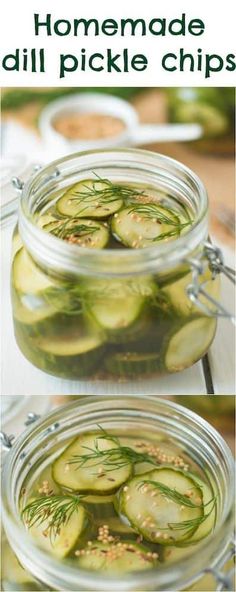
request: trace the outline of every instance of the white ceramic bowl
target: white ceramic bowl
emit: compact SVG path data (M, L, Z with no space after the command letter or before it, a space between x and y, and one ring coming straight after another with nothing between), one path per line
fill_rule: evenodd
M52 102L42 110L39 122L39 126L43 141L46 142L48 148L53 150L58 154L64 154L71 152L95 149L102 149L149 144L154 142L183 141L188 141L198 139L202 134L202 128L197 124L150 124L146 125L140 124L137 111L129 102L117 97L96 92L81 93L65 97ZM92 140L68 139L57 131L54 127L55 119L69 113L96 113L110 115L123 121L125 127L120 134L110 137Z

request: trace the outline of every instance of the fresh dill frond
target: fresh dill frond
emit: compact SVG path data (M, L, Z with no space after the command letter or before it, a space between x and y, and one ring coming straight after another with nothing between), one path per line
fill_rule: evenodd
M30 529L35 525L38 526L45 523L45 529L47 534L50 538L50 540L55 539L56 536L60 534L60 530L62 526L66 525L73 513L78 510L81 500L84 496L78 495L50 495L37 498L25 506L21 513L21 516L26 526Z
M201 508L205 508L211 504L213 504L209 512L205 513L201 516L191 519L183 521L178 522L168 523L168 528L159 528L159 530L191 530L203 523L210 515L215 507L216 503L216 496L212 497L205 505L203 502L199 504L194 503L191 499L177 491L175 488L171 488L164 484L160 482L146 479L142 481L139 485L139 489L145 485L150 485L158 490L160 494L166 497L176 503L180 505L188 507L194 509Z
M75 464L77 469L85 467L95 467L102 464L107 472L113 471L117 469L121 469L131 464L135 464L145 462L155 466L159 465L158 461L153 459L149 454L138 452L130 447L121 445L117 437L109 434L100 426L98 426L101 431L101 434L96 435L94 441L94 448L86 446L82 446L86 453L79 455L74 455L68 462L68 464ZM99 440L103 439L109 440L115 444L115 446L106 450L99 449Z
M197 504L195 503L189 498L183 494L179 493L175 488L171 488L164 484L160 482L146 479L139 484L139 488L145 485L150 485L158 489L159 492L166 497L176 503L182 505L192 508L197 508L202 507L205 505L203 504Z
M215 507L216 502L216 498L215 498L211 509L207 514L203 514L203 515L196 518L191 519L183 521L171 523L168 523L168 525L169 529L176 530L185 530L190 531L194 529L199 527L210 515Z
M136 197L147 196L144 191L141 191L132 186L114 183L108 179L99 177L95 172L94 174L96 177L91 186L86 184L86 182L81 183L85 190L72 190L70 194L70 199L75 203L79 205L84 201L93 202L95 198L99 201L100 205L111 203L120 199L123 200L132 199Z
M145 219L156 220L158 223L168 225L174 227L173 229L164 233L158 234L156 238L149 239L155 242L173 236L180 233L184 228L192 223L191 219L186 220L185 222L181 222L179 218L178 213L172 209L166 206L164 207L159 204L151 203L143 203L145 204L134 203L130 209L129 208L129 213L137 213L143 215ZM165 209L166 213L162 211Z
M72 236L81 236L83 237L92 234L98 230L99 230L99 227L95 225L93 226L89 226L83 223L79 223L78 218L71 219L70 218L65 221L64 220L56 224L54 228L49 232L59 238L66 239Z

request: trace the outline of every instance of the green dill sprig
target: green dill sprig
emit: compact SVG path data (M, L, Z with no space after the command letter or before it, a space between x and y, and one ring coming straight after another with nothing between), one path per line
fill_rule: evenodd
M67 524L73 513L78 510L81 500L85 496L77 495L50 495L37 498L25 506L21 513L21 517L26 525L30 530L34 525L38 526L45 523L45 529L47 536L49 536L51 540L55 539L58 534L59 536L61 527Z
M72 236L81 236L83 237L92 234L98 230L99 230L99 227L95 225L93 226L89 226L83 223L84 222L79 223L77 218L70 218L65 221L64 220L55 224L55 227L51 229L51 233L59 238L66 239Z
M199 527L210 515L215 507L216 503L216 497L211 500L213 504L209 512L200 516L199 517L183 521L171 523L168 523L168 525L169 529L174 530L185 530L190 531L194 529Z
M162 483L157 481L149 480L143 480L139 485L139 487L143 487L145 485L150 485L154 487L155 488L157 488L160 493L161 494L176 503L182 505L192 508L197 508L202 507L205 505L203 504L197 504L195 503L189 498L183 494L179 493L174 487L173 489Z
M121 445L117 437L109 434L99 425L98 426L101 431L101 435L96 435L94 441L94 448L86 446L82 446L86 453L79 455L74 455L68 462L68 464L73 464L77 465L76 470L85 467L95 467L102 464L107 472L113 471L117 469L121 469L131 464L135 464L145 462L155 466L159 465L158 461L153 459L146 453L137 452L130 447ZM101 450L99 447L99 440L103 439L109 440L115 444L115 446L106 450Z
M101 205L104 205L108 203L111 203L120 199L123 200L132 199L135 197L147 196L144 191L139 190L130 186L111 182L108 178L102 178L94 172L96 179L93 181L92 186L86 184L86 182L83 183L84 190L75 190L70 193L70 198L74 203L78 203L78 205L86 200L87 202L98 200Z
M155 242L170 238L180 234L184 228L188 226L192 223L191 219L186 220L185 222L181 222L176 212L170 208L166 206L165 207L161 206L167 213L160 210L160 204L151 203L147 203L141 204L134 203L130 209L129 208L129 213L137 213L143 215L147 219L156 220L158 223L168 225L174 227L170 230L157 235L156 237L150 239L151 242Z
M174 502L180 505L188 507L194 509L201 508L205 508L211 504L213 504L209 512L205 513L201 516L191 519L183 521L178 522L168 523L168 528L159 528L159 530L191 530L203 523L210 515L215 507L216 503L216 496L212 497L205 505L203 502L199 504L194 503L192 500L183 494L179 493L175 488L171 488L164 484L157 481L149 480L143 480L139 485L139 489L145 485L150 485L157 489L161 494Z

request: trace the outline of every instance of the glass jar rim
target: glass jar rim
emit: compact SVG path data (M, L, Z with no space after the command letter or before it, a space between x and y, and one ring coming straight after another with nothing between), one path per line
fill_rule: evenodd
M51 412L25 431L17 440L5 461L3 471L3 520L7 535L13 547L20 541L20 559L24 565L24 554L28 555L26 568L30 570L34 576L51 585L59 590L78 590L78 581L83 590L94 590L94 584L96 580L96 590L109 591L114 583L119 585L119 590L127 591L137 589L174 590L181 589L191 580L193 559L195 569L199 567L200 572L214 562L221 556L229 540L232 525L230 517L233 504L233 479L234 463L232 455L226 443L217 431L207 422L191 411L177 404L150 395L124 396L117 401L111 395L83 397L79 400ZM42 448L47 438L54 439L60 427L60 433L64 433L64 427L68 421L68 430L75 421L76 409L80 422L93 420L102 412L105 421L112 412L115 418L120 414L126 413L129 421L133 412L136 419L138 414L142 413L142 420L146 418L155 419L159 416L171 426L184 431L184 436L190 437L190 432L195 441L204 437L207 451L210 445L215 447L224 465L226 483L227 503L221 522L216 526L213 536L209 535L199 548L193 554L171 565L171 570L165 566L152 570L130 574L116 578L102 575L96 572L91 573L80 571L76 567L68 566L49 556L40 549L32 544L32 538L25 530L20 518L18 508L19 489L17 496L14 486L14 472L21 474L22 467L21 462L26 462L26 458L36 446L37 442ZM200 573L194 574L193 582ZM157 579L161 586L157 588ZM141 587L143 583L147 588Z
M82 270L95 273L118 275L129 272L140 273L165 268L169 265L173 266L184 259L207 238L208 230L208 199L206 190L202 182L194 172L183 164L167 156L146 150L124 148L120 149L98 150L75 153L54 161L37 172L24 186L20 202L19 213L19 229L23 242L33 257L40 264L47 266L49 252L52 267L69 270L73 273L77 273ZM177 184L179 190L186 191L196 196L195 204L197 212L194 222L185 234L171 241L164 241L157 246L153 246L142 249L91 249L71 244L56 237L37 226L33 220L31 210L40 199L38 195L42 189L56 190L60 181L65 188L69 186L68 180L75 165L74 182L78 173L89 172L96 168L107 168L112 166L117 170L125 164L127 168L148 174L158 174L163 181Z

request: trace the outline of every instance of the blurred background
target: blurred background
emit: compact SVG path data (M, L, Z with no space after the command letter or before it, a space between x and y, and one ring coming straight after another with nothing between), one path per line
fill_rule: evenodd
M173 396L163 395L158 395L159 398L168 399L185 407L192 410L213 425L221 434L227 442L234 455L235 453L235 413L236 395L177 395ZM70 396L62 395L58 396L52 396L50 399L50 403L53 407L67 404L72 400L79 399L82 397L74 395Z
M212 424L223 436L231 448L233 453L235 453L235 417L236 395L158 395L158 397L171 400L195 412ZM13 433L17 437L24 429L25 421L28 413L35 414L40 417L53 408L66 405L75 400L80 401L85 395L17 395L13 396L7 395L2 395L1 400L1 428L7 433Z
M109 111L99 116L96 100L89 113L80 113L75 111L75 103L70 110L69 102L56 116L55 101L60 100L63 108L63 101L71 97L76 103L77 97L85 92L94 93L108 97L113 96L127 101L134 109L139 124L146 124L145 131L134 144L171 156L193 169L206 185L210 197L211 232L219 241L232 248L234 244L234 127L235 93L233 88L140 88L111 88L3 88L2 93L2 150L3 162L1 174L1 183L3 187L9 180L9 174L19 174L25 169L36 162L46 162L66 153L77 151L76 143L81 142L81 146L97 147L100 140L116 144L116 136L123 131L124 123ZM201 132L198 138L185 141L174 130L173 124L199 124ZM45 116L48 122L50 109L55 110L50 135L54 134L54 144L48 144L45 123ZM64 141L63 150L59 150L60 140ZM172 124L168 126L163 128L163 124Z
M193 411L205 419L215 427L222 435L230 446L233 453L235 453L235 417L236 395L184 395L158 395L158 397L171 400ZM16 436L24 430L25 420L29 412L40 416L43 415L53 408L66 405L75 400L80 401L85 395L17 395L13 396L7 395L2 395L1 400L1 419L2 429L8 433L14 433Z

